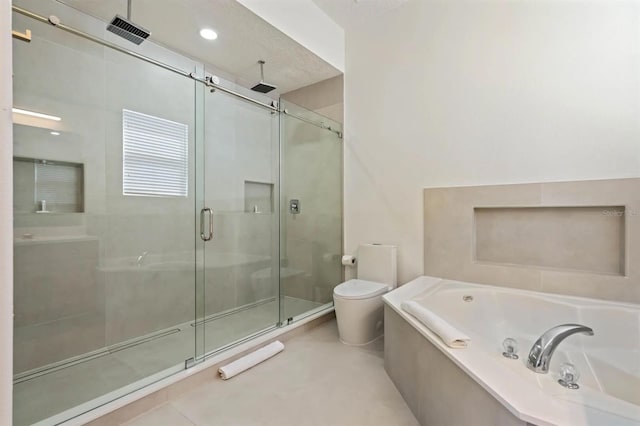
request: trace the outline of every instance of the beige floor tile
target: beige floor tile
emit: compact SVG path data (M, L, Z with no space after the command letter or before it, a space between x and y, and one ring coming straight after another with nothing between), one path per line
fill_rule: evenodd
M170 404L164 404L154 409L123 424L127 426L193 426L194 424L185 417Z
M381 340L364 348L347 347L338 341L335 321L331 321L288 341L283 353L228 381L212 377L210 381L172 402L172 405L197 425L254 425L258 426L317 425L355 426L362 425L418 425L416 420L384 370L382 344Z

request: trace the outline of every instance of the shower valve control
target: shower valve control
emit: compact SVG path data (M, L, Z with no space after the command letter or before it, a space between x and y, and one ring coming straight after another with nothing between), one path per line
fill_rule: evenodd
M300 201L297 199L291 199L289 205L289 210L291 214L300 214Z

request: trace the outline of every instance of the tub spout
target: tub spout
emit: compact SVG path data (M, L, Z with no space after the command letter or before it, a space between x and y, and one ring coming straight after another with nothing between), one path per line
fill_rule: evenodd
M593 336L594 332L591 328L578 324L564 324L552 328L545 332L533 345L529 353L527 363L528 368L535 372L544 374L548 373L550 361L553 354L558 345L566 338L573 334L580 333Z

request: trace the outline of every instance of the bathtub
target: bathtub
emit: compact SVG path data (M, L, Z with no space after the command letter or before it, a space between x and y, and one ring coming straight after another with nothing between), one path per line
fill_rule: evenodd
M640 425L640 305L618 303L453 281L424 276L410 282L384 296L385 306L390 315L397 315L489 394L520 422L538 425ZM592 327L595 336L574 335L561 342L553 356L548 374L537 374L524 365L530 349L535 340L548 329L563 323L577 323ZM412 299L418 302L469 336L471 341L466 349L451 349L426 327L400 308L401 302ZM569 361L578 368L580 389L571 391L557 384L559 364ZM502 341L509 336L518 342L519 360L513 360L503 357ZM414 385L396 382L400 376L412 381L409 375L390 375L400 390ZM389 349L392 356L396 346L401 346L405 343L394 336L386 336L395 342ZM401 368L391 364L388 369ZM424 368L439 368L432 365Z

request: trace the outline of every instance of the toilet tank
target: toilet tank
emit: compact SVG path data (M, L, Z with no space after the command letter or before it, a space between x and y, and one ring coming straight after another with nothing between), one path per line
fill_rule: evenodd
M372 244L361 244L358 249L357 258L357 278L359 279L383 283L395 288L397 284L397 247L392 245Z

